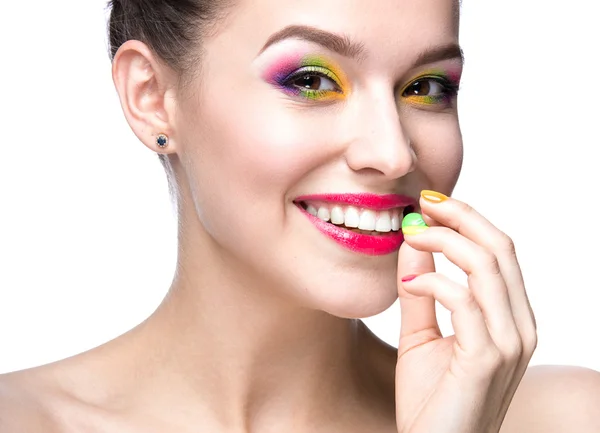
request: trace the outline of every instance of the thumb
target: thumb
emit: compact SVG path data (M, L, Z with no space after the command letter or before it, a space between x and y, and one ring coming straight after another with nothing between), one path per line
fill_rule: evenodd
M403 287L403 280L409 280L423 274L435 272L435 266L432 253L419 251L410 246L407 242L403 242L399 250L398 263L398 291L401 310L401 320L400 343L406 349L407 340L403 342L403 338L413 335L418 338L422 337L427 340L435 338L442 337L437 321L435 309L435 298L427 296L418 297L407 292ZM408 343L410 347L425 342L423 341L416 341Z

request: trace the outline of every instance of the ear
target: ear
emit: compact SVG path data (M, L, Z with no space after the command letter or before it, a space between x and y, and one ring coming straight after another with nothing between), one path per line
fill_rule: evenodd
M176 140L173 140L174 131L173 126L174 110L173 101L175 100L171 84L175 82L174 72L159 62L147 45L142 42L134 40L129 40L120 47L113 60L112 75L126 119L136 136L152 151L165 154L174 153ZM163 149L158 146L156 137L160 134L166 134L169 138L169 146Z

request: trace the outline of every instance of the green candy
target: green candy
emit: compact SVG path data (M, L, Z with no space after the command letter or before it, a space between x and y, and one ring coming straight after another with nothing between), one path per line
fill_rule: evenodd
M428 227L428 226L423 219L421 214L417 213L410 213L405 216L402 221L402 227L403 229L407 227Z

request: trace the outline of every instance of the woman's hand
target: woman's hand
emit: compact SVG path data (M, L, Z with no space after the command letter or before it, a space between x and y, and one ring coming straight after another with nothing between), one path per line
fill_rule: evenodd
M405 228L405 241L399 251L398 282L401 311L401 330L396 371L396 415L398 431L404 433L497 433L537 344L535 320L526 294L522 276L511 239L466 204L432 191L424 191L420 201L423 217L431 227ZM468 286L458 284L435 272L432 252L441 252L468 275ZM450 311L455 335L444 338L440 333L435 312L435 300Z

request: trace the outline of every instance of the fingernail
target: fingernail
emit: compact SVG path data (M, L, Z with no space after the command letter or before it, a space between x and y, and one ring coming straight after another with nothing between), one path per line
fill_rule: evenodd
M410 213L403 218L402 224L402 228L403 234L408 235L412 235L421 233L428 229L429 227L423 219L421 214L417 213Z
M415 279L418 275L410 275L403 277L401 280L403 283L411 281Z
M435 191L429 190L423 190L421 193L421 197L426 200L432 203L440 203L447 200L448 198L447 196L441 193Z

